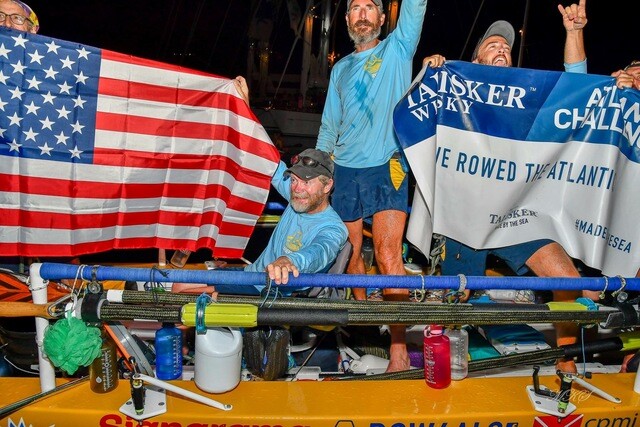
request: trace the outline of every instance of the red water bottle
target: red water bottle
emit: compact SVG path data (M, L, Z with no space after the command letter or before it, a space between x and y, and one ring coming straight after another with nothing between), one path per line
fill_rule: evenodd
M424 368L425 380L428 386L438 389L446 388L451 382L451 371L450 348L449 338L443 334L443 327L439 325L432 325L425 328L424 333Z

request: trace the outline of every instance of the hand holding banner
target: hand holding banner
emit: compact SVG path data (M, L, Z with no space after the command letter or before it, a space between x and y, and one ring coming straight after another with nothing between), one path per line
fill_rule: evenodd
M619 90L611 77L511 68L493 67L453 61L440 68L428 69L397 106L394 113L394 125L417 182L407 238L424 252L428 254L432 232L443 234L477 249L502 247L543 238L551 239L561 244L570 256L577 258L608 275L634 276L640 266L640 252L636 248L640 240L640 228L636 225L640 210L640 193L636 190L640 177L640 92L633 90Z

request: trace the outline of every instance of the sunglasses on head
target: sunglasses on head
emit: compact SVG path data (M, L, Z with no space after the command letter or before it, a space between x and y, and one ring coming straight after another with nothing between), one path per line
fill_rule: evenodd
M634 60L628 65L624 68L624 71L629 70L627 69L632 68L639 67L640 65L640 61L636 60Z
M292 159L292 165L297 165L295 164L301 163L307 167L315 168L319 166L326 170L329 174L330 178L332 176L332 172L324 165L315 159L310 157L306 156L295 155Z

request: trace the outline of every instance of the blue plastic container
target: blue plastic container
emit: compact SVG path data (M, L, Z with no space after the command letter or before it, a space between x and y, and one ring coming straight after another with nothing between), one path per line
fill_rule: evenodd
M158 379L167 380L177 379L181 377L182 373L183 358L182 353L182 334L181 330L171 323L163 323L163 327L156 331L155 338L156 364L156 376Z

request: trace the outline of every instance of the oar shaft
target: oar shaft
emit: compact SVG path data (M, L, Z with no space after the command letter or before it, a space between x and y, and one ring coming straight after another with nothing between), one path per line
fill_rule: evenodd
M55 317L49 314L49 307L53 304L35 304L27 302L0 302L0 317L40 317L48 319L54 319Z
M64 384L58 386L50 390L39 393L28 397L12 404L6 406L0 409L0 420L6 416L39 400L48 396L64 390L77 385L89 379L89 376L85 376L77 379Z
M195 326L201 316L204 326L249 327L264 325L337 325L422 324L493 324L567 322L588 324L601 322L607 318L609 312L599 311L512 311L504 313L476 308L469 310L458 310L453 306L451 311L433 310L426 304L422 309L415 308L411 310L395 308L394 310L332 309L297 308L264 308L249 304L216 303L208 304L199 314L197 304L191 303L180 306L141 306L112 303L103 303L98 310L91 310L84 300L82 306L82 319L89 322L95 321L147 319L165 322L180 322L188 326Z
M622 347L622 341L616 337L585 343L584 348L579 344L567 345L559 347L532 351L523 353L518 353L470 361L468 367L469 372L478 372L491 369L502 368L549 362L562 357L573 357L578 355L599 353L609 351L619 351ZM351 377L345 377L344 380L350 380L354 379L365 380L395 380L418 379L424 377L424 368L397 372Z

